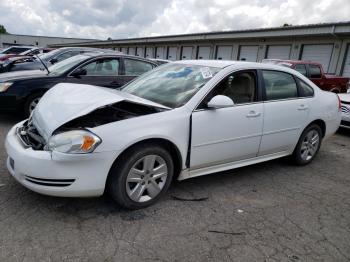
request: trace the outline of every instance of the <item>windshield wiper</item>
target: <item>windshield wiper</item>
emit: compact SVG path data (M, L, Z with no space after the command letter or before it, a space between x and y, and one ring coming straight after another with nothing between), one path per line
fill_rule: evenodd
M48 73L49 75L50 73L50 72L47 66L46 65L36 53L35 56L42 64Z

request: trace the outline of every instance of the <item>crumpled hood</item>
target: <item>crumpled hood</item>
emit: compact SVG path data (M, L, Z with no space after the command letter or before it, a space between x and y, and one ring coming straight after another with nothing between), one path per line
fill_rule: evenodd
M128 93L112 89L90 85L74 84L61 83L52 88L43 96L33 113L32 118L33 123L45 140L48 141L49 138L56 129L68 122L81 116L83 116L97 109L105 106L123 101L127 101L159 108L167 108L167 107L133 95Z
M350 103L350 93L339 93L338 95L341 101Z

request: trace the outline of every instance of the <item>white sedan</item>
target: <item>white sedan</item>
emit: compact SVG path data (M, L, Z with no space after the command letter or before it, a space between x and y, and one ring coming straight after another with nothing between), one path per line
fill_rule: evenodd
M340 93L342 94L338 94L341 101L341 106L342 116L341 127L348 128L350 128L350 93Z
M167 64L155 69L132 82L119 91L87 85L59 84L46 93L29 119L19 123L9 131L6 141L8 170L19 183L32 190L44 194L56 196L81 197L100 196L107 190L115 201L126 208L135 209L145 207L157 201L168 188L173 179L181 180L288 156L298 165L305 165L312 161L319 150L322 140L331 135L338 129L341 119L340 104L336 94L322 91L300 73L288 68L265 64L229 61L181 61Z

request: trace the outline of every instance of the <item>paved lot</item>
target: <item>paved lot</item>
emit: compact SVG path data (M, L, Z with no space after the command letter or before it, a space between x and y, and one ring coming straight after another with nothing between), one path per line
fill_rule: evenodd
M167 195L160 203L147 209L132 212L121 210L107 197L92 199L75 199L47 197L31 192L15 182L8 173L4 164L6 155L4 151L3 141L8 130L18 119L0 115L0 261L250 261L350 261L350 132L343 131L325 142L317 158L311 165L302 168L293 166L283 159L214 175L193 179L179 183L174 183ZM203 201L182 201L178 199L198 199Z

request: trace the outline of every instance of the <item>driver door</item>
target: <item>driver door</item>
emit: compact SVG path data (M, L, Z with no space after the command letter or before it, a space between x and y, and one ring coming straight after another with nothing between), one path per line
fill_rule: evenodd
M263 105L259 97L258 90L257 72L253 70L234 72L229 75L215 87L192 114L192 137L191 148L190 171L215 165L225 164L241 160L253 158L257 156L262 135L263 123ZM213 109L206 106L210 99L217 95L224 95L232 99L235 104L231 107Z

